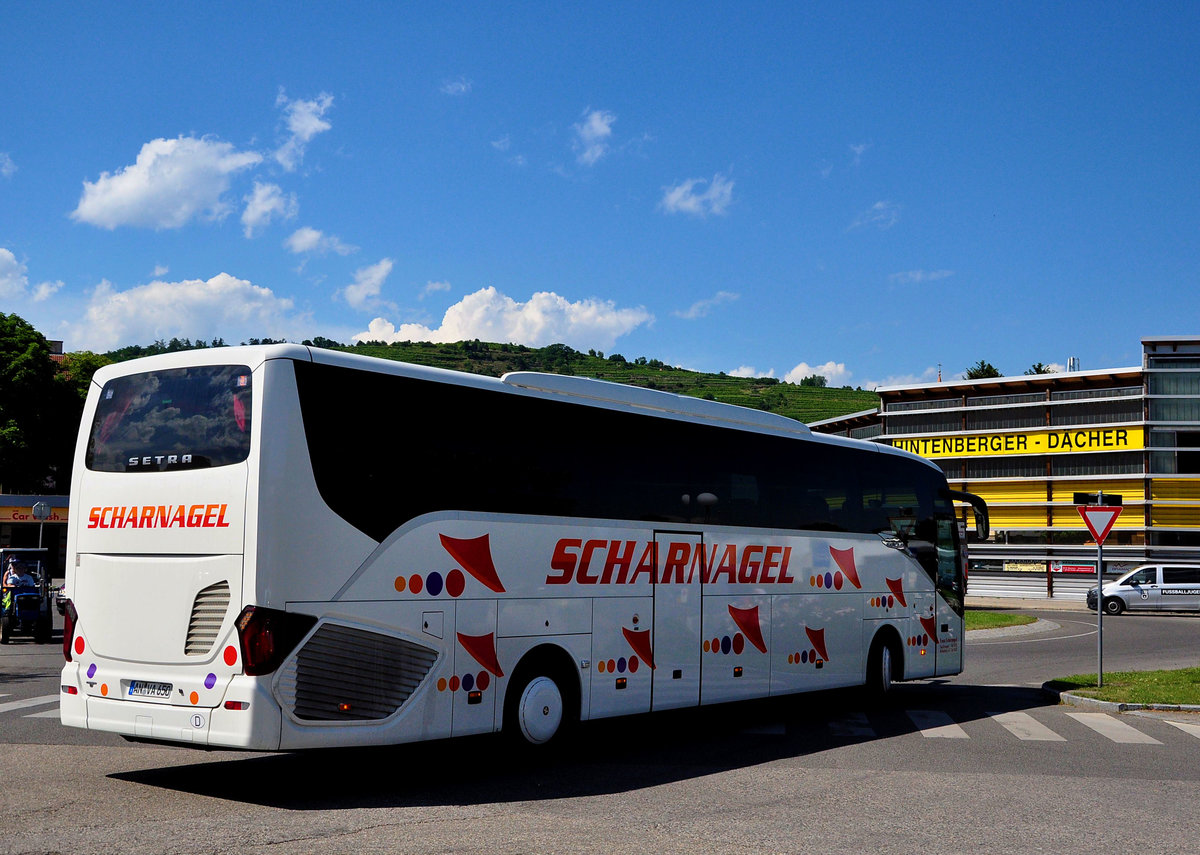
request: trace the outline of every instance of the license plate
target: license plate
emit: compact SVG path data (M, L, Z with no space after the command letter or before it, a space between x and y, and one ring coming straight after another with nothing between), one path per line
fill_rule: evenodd
M135 681L130 682L128 691L128 695L132 697L147 697L167 699L171 698L172 684L146 681Z

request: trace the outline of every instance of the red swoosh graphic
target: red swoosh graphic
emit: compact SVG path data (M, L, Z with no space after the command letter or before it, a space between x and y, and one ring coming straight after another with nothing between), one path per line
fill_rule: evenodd
M937 641L936 626L937 628L936 619L932 617L921 617L920 621L923 627L935 644Z
M499 578L490 553L489 535L486 534L473 539L459 539L440 534L441 543L450 555L474 578L496 593L505 593L505 589Z
M829 546L830 552L833 558L843 573L856 588L861 589L861 584L857 572L854 559L853 548L842 550Z
M806 626L805 631L812 645L822 660L826 661L830 661L825 645L825 640L824 636L825 632L824 628L818 629L814 629Z
M457 637L460 644L479 664L496 677L505 677L500 667L495 647L494 633L481 636L467 636L458 632Z
M886 578L885 581L889 589L895 596L901 607L906 607L907 604L903 592L902 583L902 579L894 579Z
M622 632L630 646L643 662L653 670L655 669L649 630L634 631L623 627Z
M749 641L762 653L766 653L767 649L763 638L759 620L759 607L755 606L748 609L740 609L730 605L728 610L735 623Z

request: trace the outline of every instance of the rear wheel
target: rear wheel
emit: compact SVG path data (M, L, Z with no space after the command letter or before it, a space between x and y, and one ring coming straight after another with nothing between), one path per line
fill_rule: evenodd
M1119 598L1114 597L1104 600L1104 610L1106 614L1114 616L1119 615L1125 610L1125 606L1124 601Z
M530 746L543 746L561 743L578 718L578 701L567 671L550 661L538 660L518 669L510 683L506 696L504 715L504 730L514 740Z

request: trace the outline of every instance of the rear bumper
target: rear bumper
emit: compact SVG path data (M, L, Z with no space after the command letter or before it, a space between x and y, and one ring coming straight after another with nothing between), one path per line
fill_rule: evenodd
M154 703L84 694L70 694L64 690L60 695L60 719L63 725L115 733L135 738L171 742L209 748L232 748L271 751L280 750L281 711L261 681L255 678L239 677L232 680L221 706L207 707ZM66 686L73 684L72 664L68 663L64 670L62 684ZM226 706L231 700L249 705L244 709L230 709Z

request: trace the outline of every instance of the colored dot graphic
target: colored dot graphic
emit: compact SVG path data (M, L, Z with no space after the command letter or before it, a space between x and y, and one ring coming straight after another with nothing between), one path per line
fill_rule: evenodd
M216 686L217 679L216 675L210 672L206 677L204 681L204 685L206 689L212 689Z
M226 647L224 651L224 660L227 665L232 666L237 663L238 656L238 652L236 648L231 645Z
M599 673L632 673L636 673L640 666L640 662L636 656L632 656L627 660L623 657L617 659L601 660L597 663L597 669Z
M841 571L835 571L810 576L810 586L820 589L824 589L841 590L846 582L845 577Z
M424 590L429 596L436 597L444 592L455 598L461 597L465 590L465 576L461 570L455 569L443 577L441 573L434 571L426 575L414 574L408 577L397 576L394 581L394 589L401 594L407 591L413 594L421 594Z
M890 595L886 597L883 596L871 598L870 603L872 607L889 609L894 608L895 602L894 596Z
M86 673L89 679L94 678L97 671L97 665L93 663L89 665Z
M725 636L704 641L702 647L704 653L719 653L725 655L732 653L736 655L742 654L745 648L745 639L742 633L737 633L732 636Z
M462 676L455 675L448 678L439 678L437 682L437 691L442 692L449 691L453 694L461 689L466 692L470 692L474 690L486 691L490 685L491 675L486 671L482 671L477 674L468 673Z
M796 652L788 655L788 663L792 665L811 664L816 664L819 660L818 655L814 649L810 649L805 651Z
M909 646L917 647L922 646L928 646L929 642L929 636L926 634L915 636L910 636L907 640Z

